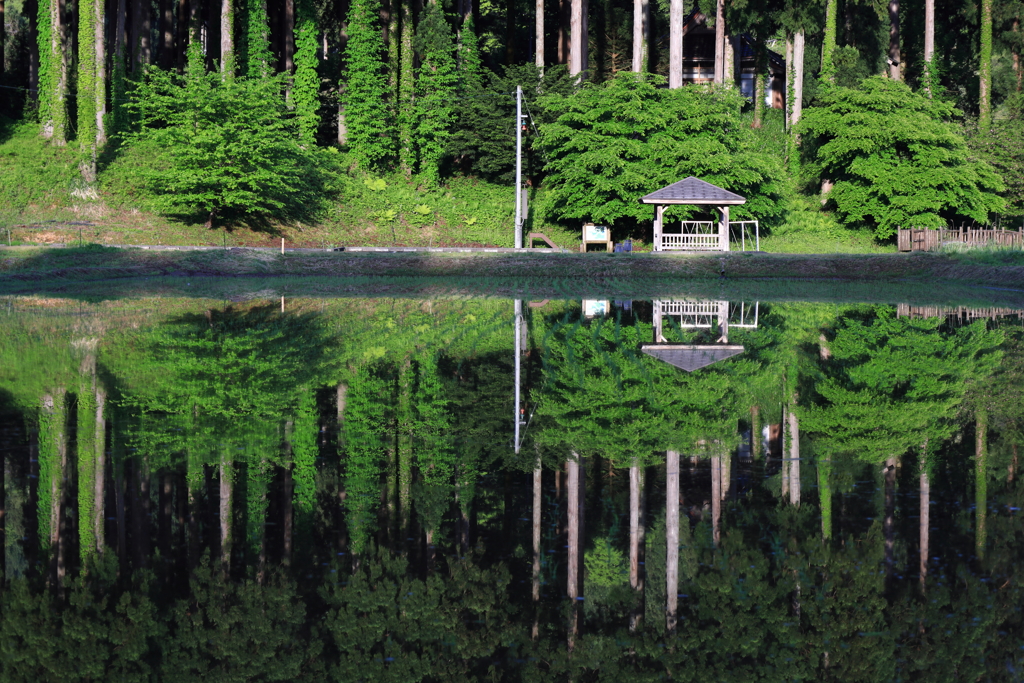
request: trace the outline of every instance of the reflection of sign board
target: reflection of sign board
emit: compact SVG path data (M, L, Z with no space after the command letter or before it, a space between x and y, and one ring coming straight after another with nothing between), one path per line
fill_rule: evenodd
M587 317L592 317L603 316L607 314L609 309L609 300L583 300L582 304L584 315Z
M584 227L584 233L583 240L586 242L592 241L599 242L605 242L609 240L608 231L608 227L590 224L586 224Z

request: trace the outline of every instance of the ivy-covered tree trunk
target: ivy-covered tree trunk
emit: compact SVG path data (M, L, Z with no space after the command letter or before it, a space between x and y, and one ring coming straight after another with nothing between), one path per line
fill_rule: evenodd
M406 176L411 176L415 168L415 152L413 131L415 124L415 64L413 48L414 27L413 23L412 0L395 0L401 3L401 23L400 58L398 93L398 100L396 110L399 126L399 164Z
M822 47L821 72L820 76L822 81L829 84L834 84L836 72L835 61L835 52L837 41L837 24L838 0L826 0L825 24Z
M992 115L991 105L993 38L993 0L981 0L980 23L979 84L979 130L983 133L988 133L991 127Z
M270 29L267 8L267 0L248 0L247 8L246 55L246 76L251 79L264 79L270 76L272 72L271 62L272 58L270 43Z
M272 468L265 458L251 460L246 467L246 494L246 532L250 562L255 570L256 582L261 585L265 583L267 567L267 551L266 532L269 482Z
M64 0L48 0L44 6L40 6L38 14L39 86L39 111L43 137L56 146L66 145L68 116L67 109L68 83L68 60L64 45L66 27L63 20Z
M390 122L395 118L387 110L387 81L382 71L383 63L383 39L377 24L379 0L353 0L350 10L348 28L349 34L346 49L347 81L342 97L348 132L349 149L353 152L360 165L367 169L380 167L391 155Z
M106 71L105 0L81 0L79 8L79 55L78 78L78 126L77 135L84 157L82 165L83 177L89 184L96 181L98 151L106 141L105 121L106 109Z
M319 60L314 9L310 5L310 0L300 0L299 11L299 29L296 43L294 84L292 91L292 99L299 125L299 135L301 144L312 148L316 142L316 134L319 127L319 95L320 79L317 68Z
M900 4L899 0L889 0L888 6L889 20L889 40L888 53L889 75L893 80L902 81L900 38Z
M457 97L458 79L455 60L455 47L449 27L438 3L428 3L418 27L417 47L421 57L421 64L416 73L415 130L419 171L432 183L438 183L440 179L440 165L448 146L455 118L454 103Z

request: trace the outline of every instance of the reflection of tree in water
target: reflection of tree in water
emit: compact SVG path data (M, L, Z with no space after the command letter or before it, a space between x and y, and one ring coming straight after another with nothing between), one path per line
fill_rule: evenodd
M969 555L973 539L944 502L964 483L945 473L935 480L935 516L951 530L930 573L925 600L899 551L888 584L882 572L886 536L871 507L869 467L829 432L811 430L813 411L847 410L815 373L842 383L888 371L865 369L879 353L847 355L845 338L883 327L884 310L841 315L828 335L831 357L820 356L815 326L807 324L797 375L805 457L815 458L829 446L837 456L834 477L843 499L864 500L864 515L852 503L832 542L822 538L817 492L808 487L800 507L777 505L777 480L754 479L724 508L717 548L709 520L681 523L676 635L664 632L666 533L659 451L671 446L690 454L728 455L752 399L786 402L784 333L749 335L745 357L690 377L632 353L650 327L613 319L557 329L558 315L532 330L547 364L529 358L541 407L527 435L537 435L546 464L559 470L572 447L587 461L586 534L593 592L570 658L565 652L564 577L554 576L538 622L531 601L528 547L526 489L535 449L529 440L518 460L509 450L510 354L467 356L430 350L364 361L335 373L328 358L314 376L259 375L275 396L252 398L230 387L267 345L249 344L240 361L228 352L219 371L207 345L189 359L160 355L166 334L128 333L119 338L120 356L99 348L99 363L114 404L108 443L116 462L125 448L135 449L120 484L131 504L135 462L147 461L154 505L145 518L174 531L170 552L181 556L199 531L198 547L214 550L211 562L196 557L191 572L118 567L112 551L74 572L63 596L17 581L0 594L0 643L5 679L236 679L573 680L670 678L674 680L891 680L947 673L950 680L997 678L1021 661L1020 521L1010 509L1022 507L1019 477L1008 484L1015 410L1010 346L989 386L991 446L987 553L980 563ZM625 471L639 455L651 464L646 515L647 616L630 631L631 590L621 597L628 485ZM922 395L943 420L932 426L935 466L940 474L973 463L970 402L961 397L948 412L941 392ZM909 332L895 326L878 344L938 354L940 367L969 344L934 340L952 332L920 324ZM218 566L224 480L237 501L230 515L247 540L234 545L234 571ZM64 444L76 458L94 408L77 397L63 404ZM172 349L187 349L215 323L200 313L170 336ZM474 538L489 539L483 551L460 557L462 510L473 518ZM203 386L173 373L198 372L204 362L228 380L227 388ZM287 505L294 505L294 553L287 564L281 548ZM167 471L195 482L161 498ZM338 472L346 514L338 514L339 496L323 484L328 471ZM70 533L81 530L74 519L76 474L68 493ZM437 563L417 548L433 528ZM912 538L918 523L897 517L894 532ZM331 443L335 409L344 413L337 452ZM411 470L410 502L402 503L402 467ZM61 385L82 392L77 365ZM543 549L564 558L563 544L550 537ZM162 557L161 530L127 529L155 537ZM332 540L340 527L348 530L347 545ZM543 512L555 507L549 484ZM948 385L963 371L938 376ZM361 557L354 568L343 551ZM750 389L759 381L774 392Z

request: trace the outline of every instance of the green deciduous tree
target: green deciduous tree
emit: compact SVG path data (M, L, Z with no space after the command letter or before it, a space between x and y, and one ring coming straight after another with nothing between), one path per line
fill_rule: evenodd
M138 115L142 128L130 137L132 144L162 157L160 162L142 170L144 183L155 196L156 207L169 214L190 217L205 217L208 228L216 218L233 219L243 216L255 217L300 218L311 215L329 194L322 158L313 150L300 147L296 118L288 111L281 95L281 77L254 79L226 78L203 71L198 43L192 43L186 78L156 70L150 71L146 80L132 93L132 107Z
M652 210L638 201L643 195L691 175L747 197L747 203L733 211L736 218L752 217L770 223L782 215L782 198L785 193L782 168L776 159L749 149L749 130L738 115L744 99L732 89L699 86L674 89L660 88L658 78L623 72L603 86L586 86L573 96L544 98L543 105L560 114L555 122L541 126L541 148L546 152L551 214L560 219L589 219L599 222L629 224L651 220ZM686 215L687 207L681 207L677 215Z
M991 213L1001 211L1004 203L996 193L1004 186L989 164L971 159L964 138L948 120L955 112L950 104L913 92L907 85L880 77L865 80L860 89L834 88L822 92L822 106L808 110L801 125L808 175L816 182L828 177L835 185L826 197L835 208L838 218L849 226L869 226L880 240L894 235L898 227L939 227L960 216L985 224Z

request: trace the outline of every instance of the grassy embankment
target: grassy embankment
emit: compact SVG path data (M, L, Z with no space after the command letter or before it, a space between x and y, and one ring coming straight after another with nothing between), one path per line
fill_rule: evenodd
M370 178L340 172L335 175L336 198L310 223L239 224L207 230L201 224L172 219L155 212L139 181L149 160L127 151L106 162L95 187L82 183L74 144L60 149L46 145L38 135L37 124L0 118L0 242L16 244L112 244L234 246L276 246L283 236L290 247L357 246L512 246L513 194L510 187L469 178L454 178L441 188L426 188L402 177ZM810 198L793 198L787 221L761 240L762 251L789 253L877 253L894 251L890 245L877 245L866 231L844 230ZM558 245L576 248L580 231L548 221L543 189L532 189L526 230L545 233ZM758 140L767 148L784 148L784 139L766 125Z

